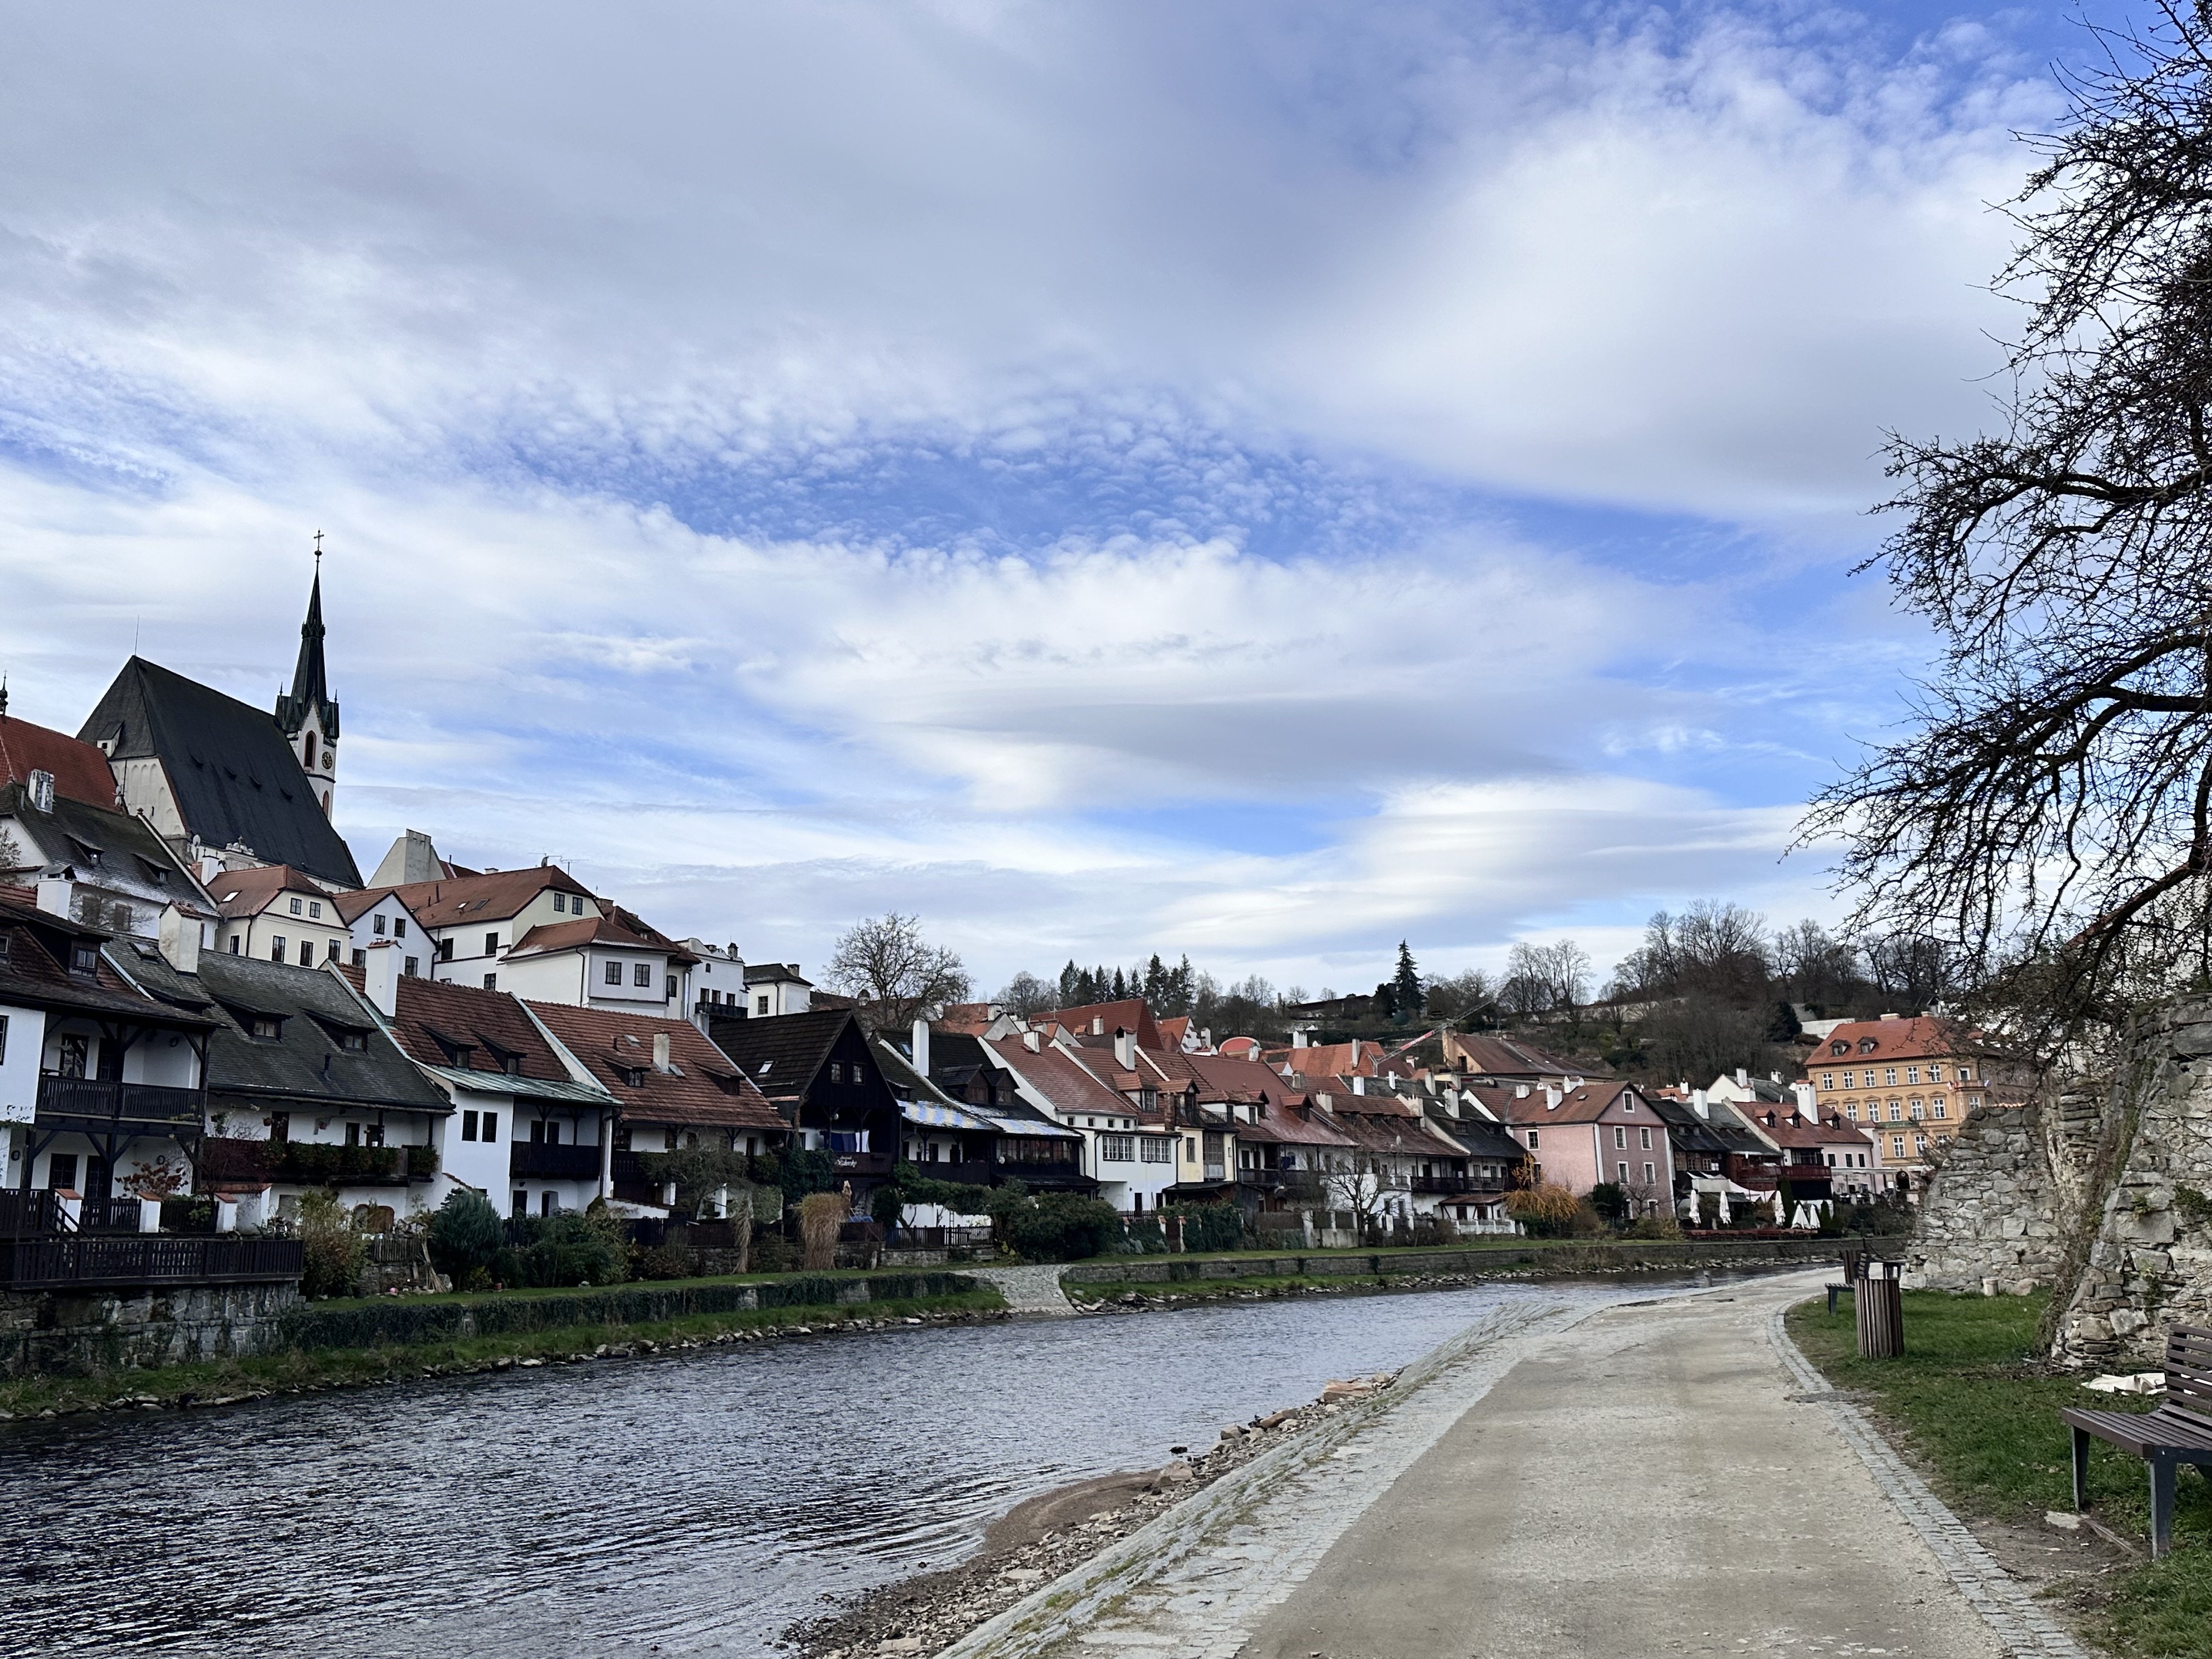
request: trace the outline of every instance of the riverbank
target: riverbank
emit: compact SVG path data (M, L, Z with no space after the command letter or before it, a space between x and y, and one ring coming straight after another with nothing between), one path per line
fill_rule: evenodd
M1792 1309L1784 1327L1810 1363L1853 1398L2002 1562L2041 1588L2089 1637L2117 1654L2167 1659L2212 1659L2212 1481L2185 1470L2178 1479L2173 1553L2148 1562L2147 1483L2142 1462L2097 1442L2092 1451L2087 1492L2091 1516L2118 1540L2051 1524L2045 1516L2071 1516L2070 1439L2057 1414L2063 1407L2148 1410L2149 1397L2091 1394L2080 1374L2057 1370L2037 1358L2036 1336L2045 1296L1979 1297L1922 1291L1905 1294L1905 1354L1894 1361L1858 1359L1849 1299L1831 1316L1819 1300Z
M981 1285L928 1295L854 1299L871 1275L817 1275L827 1292L816 1300L790 1299L761 1307L757 1281L622 1288L659 1292L646 1307L727 1298L732 1305L617 1322L605 1316L554 1322L580 1299L580 1292L506 1292L494 1304L486 1297L437 1298L437 1303L475 1301L477 1310L458 1306L440 1310L439 1324L460 1334L340 1346L296 1346L268 1355L224 1358L151 1370L24 1378L0 1383L0 1422L111 1411L145 1411L228 1406L266 1397L477 1373L635 1358L741 1343L1007 1319L1010 1316L996 1290ZM375 1328L378 1322L404 1319L406 1304L433 1304L428 1297L380 1304L318 1304L303 1312L329 1314L329 1328ZM750 1302L732 1292L756 1291Z
M881 1586L835 1613L792 1626L782 1638L799 1659L863 1659L864 1655L935 1654L1029 1595L1040 1585L1073 1571L1115 1542L1289 1440L1328 1422L1352 1401L1380 1397L1396 1380L1391 1373L1332 1383L1319 1400L1223 1427L1210 1447L1172 1449L1179 1454L1163 1468L1088 1480L1025 1501L988 1528L979 1554L957 1566Z

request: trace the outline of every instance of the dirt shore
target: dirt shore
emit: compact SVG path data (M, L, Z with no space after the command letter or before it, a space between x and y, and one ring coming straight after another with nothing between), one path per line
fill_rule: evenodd
M1120 1474L1080 1481L1024 1501L988 1528L979 1553L958 1565L878 1588L847 1606L787 1629L782 1643L802 1659L867 1659L875 1655L932 1656L1045 1583L1069 1571L1117 1540L1288 1437L1316 1425L1343 1409L1339 1401L1362 1398L1390 1387L1395 1373L1329 1384L1322 1399L1224 1428L1213 1445L1176 1458L1161 1469Z

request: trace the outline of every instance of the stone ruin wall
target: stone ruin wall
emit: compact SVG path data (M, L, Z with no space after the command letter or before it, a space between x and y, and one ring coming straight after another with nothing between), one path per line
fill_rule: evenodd
M2087 1246L2055 1325L2052 1357L2061 1364L2105 1368L2160 1361L2166 1333L2177 1325L2212 1325L2212 999L2193 996L2166 1005L2139 1023L2109 1095L2099 1164L2088 1170L2094 1206L2079 1231Z
M1954 1291L2017 1293L2049 1286L2056 1304L2049 1325L2056 1361L2103 1369L2160 1359L2166 1331L2176 1324L2212 1324L2212 999L2191 996L2165 1005L2137 1023L2112 1074L2048 1080L2021 1103L1993 1103L1971 1116L1923 1191L1907 1284Z

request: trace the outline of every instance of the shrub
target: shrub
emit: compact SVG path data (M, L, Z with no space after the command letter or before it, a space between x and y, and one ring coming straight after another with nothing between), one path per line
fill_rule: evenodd
M1625 1187L1616 1182L1603 1182L1594 1186L1588 1196L1588 1201L1603 1220L1614 1224L1621 1224L1628 1220L1631 1212L1630 1196Z
M358 1295L367 1253L364 1240L353 1226L351 1216L329 1192L313 1191L302 1195L295 1223L303 1247L302 1294L312 1298Z
M1186 1252L1236 1250L1245 1243L1243 1212L1232 1203L1213 1203L1171 1208L1170 1212L1182 1219L1183 1244Z
M1048 1193L1009 1211L1003 1226L1007 1240L1023 1258L1037 1261L1076 1260L1098 1255L1124 1236L1119 1212L1103 1200L1070 1193Z
M1644 1240L1680 1240L1682 1237L1682 1229L1678 1220L1670 1213L1649 1214L1637 1218L1624 1230L1623 1236L1628 1238Z
M848 1214L848 1202L841 1193L818 1192L807 1194L799 1204L803 1245L802 1266L808 1271L823 1271L834 1267L838 1233Z
M751 1271L768 1273L781 1273L790 1271L793 1264L793 1253L789 1242L778 1231L771 1230L759 1234L752 1241L750 1253Z
M581 1215L569 1211L550 1218L525 1218L522 1244L499 1251L492 1270L495 1277L506 1285L537 1287L613 1285L627 1277L628 1260L618 1222L599 1200L591 1209Z
M1123 1248L1126 1253L1138 1255L1165 1253L1166 1248L1164 1228L1157 1215L1132 1218L1124 1224Z
M505 1227L494 1206L482 1194L466 1188L451 1193L430 1218L428 1242L434 1266L459 1285L489 1267L505 1242Z
M690 1251L681 1245L664 1243L648 1248L632 1246L629 1252L631 1275L635 1279L648 1280L666 1280L690 1277Z
M1507 1197L1507 1210L1533 1237L1572 1237L1581 1204L1567 1188L1553 1182L1541 1182L1534 1186L1516 1190Z

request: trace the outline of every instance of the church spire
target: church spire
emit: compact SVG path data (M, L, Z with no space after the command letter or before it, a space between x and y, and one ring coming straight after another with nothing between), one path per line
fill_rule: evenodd
M301 644L290 691L278 696L275 711L276 720L288 736L296 738L312 718L320 726L324 743L334 741L338 734L338 708L329 694L325 659L325 627L323 622L319 579L322 532L317 532L315 540L315 568L307 613L301 629Z

